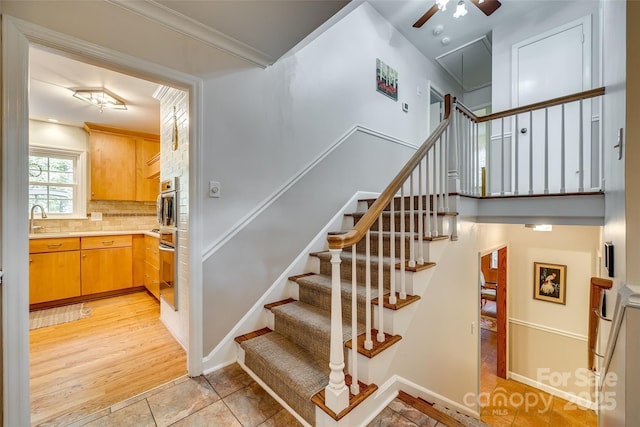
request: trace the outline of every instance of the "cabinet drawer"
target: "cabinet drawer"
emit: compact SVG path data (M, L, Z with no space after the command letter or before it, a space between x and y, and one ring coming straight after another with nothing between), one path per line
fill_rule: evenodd
M145 236L145 261L150 264L156 268L159 268L159 239L149 236Z
M79 250L80 248L80 238L76 237L70 237L68 238L55 238L33 239L29 240L29 252L34 253L57 252Z
M148 263L145 263L145 273L144 286L159 300L159 269Z
M90 249L99 249L121 247L132 247L132 235L110 235L108 236L99 236L83 237L81 241L81 247L83 250Z

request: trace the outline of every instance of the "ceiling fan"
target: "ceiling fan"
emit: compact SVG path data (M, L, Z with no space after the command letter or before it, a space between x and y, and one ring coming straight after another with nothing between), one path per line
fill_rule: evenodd
M413 28L419 28L423 26L438 10L444 10L445 7L448 0L443 2L442 0L436 0L432 7L421 17L413 24ZM483 12L487 16L489 16L497 10L501 5L500 1L496 0L471 0L471 2Z

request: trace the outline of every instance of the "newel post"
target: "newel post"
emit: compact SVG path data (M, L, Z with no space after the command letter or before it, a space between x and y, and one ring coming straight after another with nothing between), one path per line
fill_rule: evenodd
M349 405L349 391L345 384L344 366L345 368L342 322L341 291L340 266L341 261L340 256L342 249L329 249L331 254L332 278L331 307L331 329L330 352L330 361L329 366L331 370L329 377L329 382L325 390L325 405L337 415Z
M459 116L456 111L455 106L455 99L451 99L450 94L445 97L445 104L449 109L449 117L450 121L446 132L448 139L448 157L447 161L448 173L448 185L447 187L449 192L459 192L460 188L459 189L458 148L458 142L459 138L458 131L458 126Z

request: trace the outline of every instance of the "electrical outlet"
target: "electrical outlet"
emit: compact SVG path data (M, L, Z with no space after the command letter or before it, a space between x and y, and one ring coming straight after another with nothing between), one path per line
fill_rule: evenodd
M92 221L101 221L102 219L102 213L100 212L91 212L90 219Z
M221 196L221 186L219 182L214 181L210 181L209 184L209 197L212 198L220 198Z

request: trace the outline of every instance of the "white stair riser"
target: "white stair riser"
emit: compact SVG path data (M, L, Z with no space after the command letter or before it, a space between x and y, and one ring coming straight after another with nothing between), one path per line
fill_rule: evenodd
M366 384L380 384L387 380L392 374L388 370L392 363L398 350L398 343L397 343L372 358L369 358L361 354L358 354L358 380ZM348 367L348 372L352 372L352 358L353 350L348 348L348 358L346 362ZM373 340L376 339L374 335Z
M383 308L383 313L384 331L392 335L402 335L407 329L411 323L415 312L420 304L420 300L409 305L399 310L394 310L386 308ZM375 320L374 323L374 328L379 329L378 320L379 306L374 306L373 315Z

